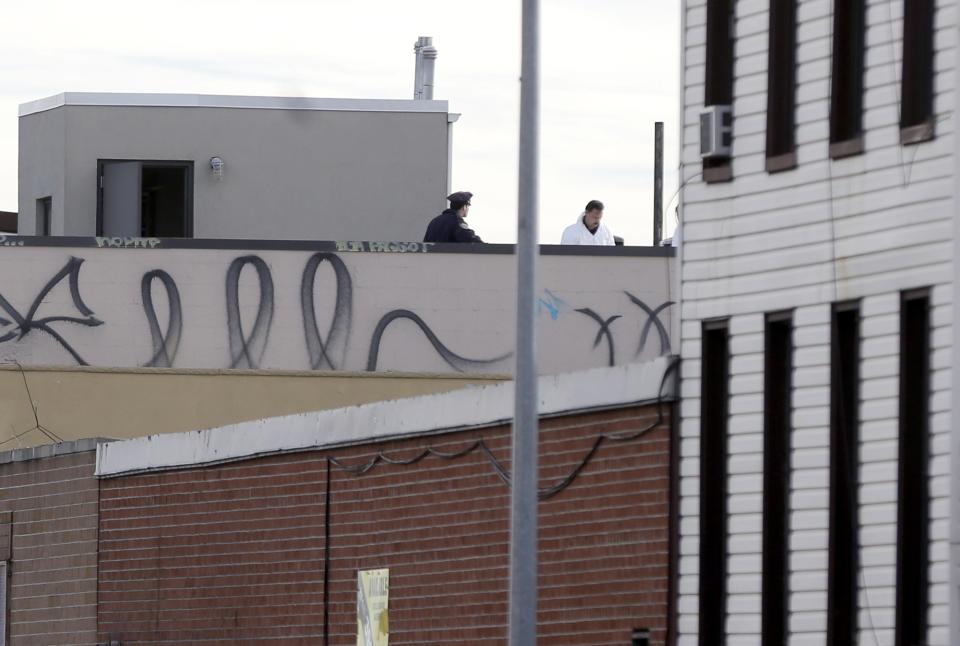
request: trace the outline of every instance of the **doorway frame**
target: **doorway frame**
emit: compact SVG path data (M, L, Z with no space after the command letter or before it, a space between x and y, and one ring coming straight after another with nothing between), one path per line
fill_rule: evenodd
M184 186L184 207L183 238L194 238L194 170L195 162L190 160L140 159L118 158L98 158L97 163L96 181L97 193L96 228L96 236L103 237L103 193L104 189L102 180L104 171L104 165L108 163L129 162L138 163L138 178L139 190L142 194L143 168L186 168L186 174Z

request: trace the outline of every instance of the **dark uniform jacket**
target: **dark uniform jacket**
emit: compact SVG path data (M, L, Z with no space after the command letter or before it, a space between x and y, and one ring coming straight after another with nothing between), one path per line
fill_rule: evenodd
M474 242L478 243L483 242L458 214L454 209L447 209L431 221L428 226L424 238L424 242Z

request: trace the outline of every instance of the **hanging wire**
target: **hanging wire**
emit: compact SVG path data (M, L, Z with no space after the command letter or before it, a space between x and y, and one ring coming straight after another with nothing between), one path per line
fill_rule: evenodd
M333 456L329 456L329 463L341 470L356 476L361 476L370 472L380 463L402 466L413 465L430 456L446 460L453 460L464 457L478 450L484 455L499 479L510 488L512 479L510 472L496 457L482 437L459 451L447 452L428 447L408 458L395 457L382 450L365 462L357 464L348 464ZM567 475L552 485L538 489L538 500L551 499L569 487L588 465L605 442L613 442L617 443L634 441L662 424L664 420L664 389L670 375L675 372L679 365L679 357L674 357L664 372L660 383L656 402L657 412L655 420L646 426L637 430L617 433L605 433L597 436L589 450Z
M869 625L863 627L862 632L873 637L874 643L879 643L872 607L869 596L869 589L860 555L860 527L857 517L861 506L858 494L858 485L853 474L848 473L844 483L854 510L848 519L857 552L857 571L855 576L861 588L854 591L858 598L855 604L859 608L859 589L863 592L864 607ZM834 302L838 302L840 298L838 267L838 245L836 199L834 192L834 160L828 157L827 162L827 180L831 251L832 280L834 291ZM859 465L858 446L850 446L849 438L840 430L840 445L837 449L845 459L852 459L854 465ZM909 182L909 170L905 168L902 150L902 146L898 146L898 157L903 179L902 185L905 189ZM840 388L843 393L843 382L851 377L840 367L839 376L841 381ZM898 126L900 113L899 88L895 81L894 93L897 98ZM839 415L843 418L847 413L844 399L841 395ZM832 324L831 337L832 343L838 343L835 320ZM858 617L852 618L854 635L861 630ZM832 106L832 95L833 87L831 82L828 86L827 104ZM859 431L859 420L854 412L854 423ZM860 316L858 307L856 326L860 329ZM835 24L833 20L834 7L831 11L831 30ZM895 57L891 55L891 66L896 67ZM891 53L893 48L891 32ZM892 72L896 80L896 71ZM857 357L858 363L860 359L858 352ZM831 38L835 37L831 31Z
M0 442L0 446L16 441L35 430L40 432L53 443L60 443L65 442L63 438L53 431L44 426L40 423L36 406L34 402L23 366L18 362L13 362L17 367L23 382L29 404L34 417L35 425Z

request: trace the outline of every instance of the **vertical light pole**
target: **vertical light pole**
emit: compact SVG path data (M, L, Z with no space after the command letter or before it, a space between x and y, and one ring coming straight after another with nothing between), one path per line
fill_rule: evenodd
M653 237L653 246L659 246L662 240L663 228L663 207L662 203L663 189L663 122L655 122L654 189Z
M509 646L535 646L537 626L538 452L538 408L536 346L534 312L538 251L539 119L539 0L522 0L522 45L519 150L518 240L517 341L515 380L515 413L512 434L512 465L509 624Z

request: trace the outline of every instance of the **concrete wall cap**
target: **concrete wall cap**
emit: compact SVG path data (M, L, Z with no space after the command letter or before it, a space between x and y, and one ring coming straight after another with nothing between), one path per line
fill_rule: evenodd
M444 100L419 101L399 99L365 99L216 95L143 93L110 93L66 92L19 105L19 116L23 117L65 106L136 107L187 107L324 111L385 112L426 113L448 113L448 102Z
M103 444L97 447L97 476L104 477L206 465L277 453L360 444L374 441L505 424L512 419L514 408L514 382L466 388L446 393L256 420L205 430L155 435ZM676 398L675 357L664 356L652 361L541 377L538 385L540 416L589 411L638 403L671 400Z
M106 438L86 438L82 439L54 444L41 445L33 447L20 448L9 451L0 452L0 464L6 464L73 454L78 453L93 451L101 444L113 441Z

